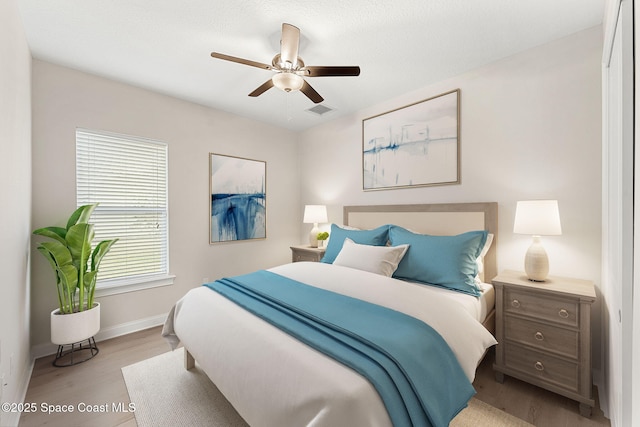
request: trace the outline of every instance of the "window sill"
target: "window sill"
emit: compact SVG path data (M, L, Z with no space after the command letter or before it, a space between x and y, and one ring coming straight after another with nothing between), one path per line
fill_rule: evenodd
M127 280L119 280L110 283L107 281L101 284L99 283L95 291L95 297L101 297L137 291L159 287L168 286L174 284L175 275L163 275L161 276L157 276L131 279Z

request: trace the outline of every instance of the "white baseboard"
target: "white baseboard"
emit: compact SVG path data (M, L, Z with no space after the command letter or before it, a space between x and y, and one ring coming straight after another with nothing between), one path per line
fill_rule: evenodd
M100 330L96 336L96 341L101 341L112 338L143 330L162 325L165 321L169 313L163 313L163 314L146 318L133 321L118 325L116 325L106 328Z
M96 334L95 339L98 342L157 326L162 325L167 318L168 312L160 315L154 316L104 328L103 328ZM53 354L55 354L57 350L57 345L50 343L35 345L31 351L33 360L35 359Z
M607 390L601 370L594 369L592 372L594 385L598 388L598 399L600 408L603 412L605 417L609 419L609 401L608 397Z
M24 402L34 367L35 359L32 358L29 364L24 371L18 388L16 391L15 396L10 396L2 401L4 402ZM0 413L0 425L4 427L17 427L19 424L20 416L20 412L3 412Z

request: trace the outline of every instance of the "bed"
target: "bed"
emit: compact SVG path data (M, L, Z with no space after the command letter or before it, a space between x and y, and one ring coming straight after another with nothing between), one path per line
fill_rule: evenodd
M189 369L197 362L243 418L252 426L333 426L337 425L364 426L389 426L400 423L384 397L363 374L338 362L324 352L302 342L217 292L203 286L190 291L175 305L166 321L163 334L174 346L181 341L185 348L185 366ZM496 274L497 203L344 206L343 227L336 228L332 236L359 236L361 231L374 230L394 223L396 239L422 234L433 236L456 236L482 230L494 240L485 247L475 282L478 292L474 295L395 278L356 268L344 262L348 243L338 251L333 263L293 263L275 267L263 273L309 285L312 291L319 289L352 300L402 313L427 325L446 341L447 353L469 382L473 381L475 369L488 349L496 343L492 334L494 325L493 288L485 283ZM369 251L372 247L352 241L349 247ZM456 394L443 383L437 394ZM437 416L429 416L433 425L448 425ZM424 360L424 366L440 366L441 361ZM443 417L453 416L461 407ZM326 256L332 247L330 240Z

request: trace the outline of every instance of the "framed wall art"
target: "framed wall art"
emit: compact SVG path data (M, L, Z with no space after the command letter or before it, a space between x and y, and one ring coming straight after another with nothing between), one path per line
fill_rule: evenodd
M460 184L460 89L451 91L407 106L364 119L362 125L362 153L363 191L452 184Z
M212 153L209 153L210 177L210 244L224 242L230 242L254 239L266 239L266 162Z

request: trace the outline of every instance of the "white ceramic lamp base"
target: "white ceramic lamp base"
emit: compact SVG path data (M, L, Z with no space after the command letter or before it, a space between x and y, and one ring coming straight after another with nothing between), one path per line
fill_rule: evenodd
M541 242L540 236L533 236L533 241L526 254L525 259L525 271L530 281L544 282L548 276L549 268L549 263L547 254Z
M317 236L319 232L318 223L314 223L314 225L309 235L309 243L312 248L314 248L318 247L318 243Z

